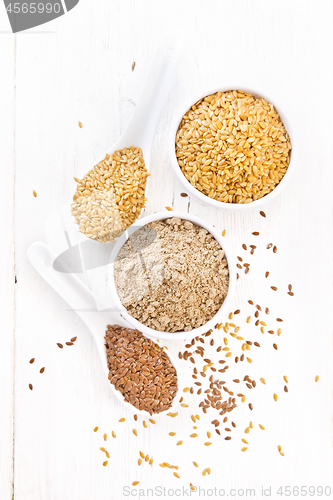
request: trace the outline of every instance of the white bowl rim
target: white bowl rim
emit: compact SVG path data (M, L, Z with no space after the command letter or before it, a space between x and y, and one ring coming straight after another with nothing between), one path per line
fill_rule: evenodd
M186 105L182 106L173 119L171 125L168 140L168 149L170 162L176 176L187 191L192 195L205 204L229 211L243 211L252 209L267 203L279 194L289 181L294 171L297 162L298 148L293 126L289 118L284 111L280 104L276 104L276 99L270 97L258 87L234 85L235 84L227 85L224 84L211 87L206 87L186 101ZM229 203L218 201L205 195L198 190L186 179L179 166L175 153L175 137L180 123L183 116L191 107L194 104L201 99L217 92L225 92L231 90L239 90L257 97L262 98L273 104L279 115L288 133L292 147L288 168L284 176L276 187L269 193L263 197L250 203L245 204Z
M205 333L209 330L214 328L216 324L221 322L220 318L230 304L233 297L236 285L236 275L233 256L229 247L222 234L218 232L216 228L199 217L195 215L180 211L163 211L146 216L137 220L134 226L135 231L153 221L159 220L163 220L175 217L189 221L197 225L202 227L211 233L224 251L228 263L229 275L229 285L227 295L223 303L212 319L200 327L187 332L182 331L173 333L155 330L144 325L130 315L122 304L117 293L114 278L114 266L110 264L109 269L110 291L115 304L119 313L132 327L137 329L150 339L169 340L188 340ZM113 255L116 256L128 237L128 229L119 239L116 244ZM112 258L112 262L115 262L115 258Z

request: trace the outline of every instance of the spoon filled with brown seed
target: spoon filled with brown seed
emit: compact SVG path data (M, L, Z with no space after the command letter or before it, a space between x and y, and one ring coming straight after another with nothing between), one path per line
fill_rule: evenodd
M79 280L75 274L68 272L64 265L63 272L56 271L52 265L57 256L45 243L35 242L27 249L27 256L33 268L50 287L69 305L71 311L75 311L91 332L97 347L105 374L110 382L111 388L119 401L133 411L146 415L161 414L173 407L180 400L177 396L181 390L181 383L175 360L159 342L150 340L139 331L131 328L129 324L113 309L102 311L97 311L95 298L91 291Z
M150 166L151 147L160 115L174 79L183 44L180 34L171 29L163 37L157 49L138 102L128 125L121 137L108 151L106 155L81 179L74 178L77 184L71 207L71 213L80 233L93 240L102 243L112 241L123 233L139 216L145 206L147 191L146 187Z

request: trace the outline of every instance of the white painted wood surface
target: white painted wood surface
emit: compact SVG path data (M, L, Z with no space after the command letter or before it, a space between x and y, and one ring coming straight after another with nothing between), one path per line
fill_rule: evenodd
M216 0L206 1L82 1L69 14L38 29L15 35L8 34L4 8L0 6L1 25L0 42L1 65L0 124L3 229L1 240L1 312L2 328L0 356L1 404L0 446L0 500L116 500L124 498L123 487L138 479L137 491L158 486L173 489L192 484L206 488L232 488L256 488L256 498L261 498L261 487L272 487L272 498L280 498L276 493L278 486L332 486L332 175L331 143L332 129L332 3L328 0L314 1ZM231 365L226 381L248 374L258 382L256 390L246 392L248 400L230 415L237 425L229 442L214 434L210 448L203 445L215 413L198 423L199 439L189 439L193 424L189 415L199 413L197 397L184 396L188 405L175 420L165 416L146 429L114 399L104 377L92 338L73 312L45 285L28 264L25 253L29 244L50 234L49 215L70 201L75 187L73 176L80 176L118 138L131 115L160 34L167 25L175 25L186 32L189 41L175 85L165 107L154 142L147 214L168 206L200 215L222 230L236 254L251 262L251 273L240 278L232 309L242 309L238 322L245 337L260 342L262 348L250 352L253 364ZM233 214L206 207L192 199L179 197L183 190L170 171L165 142L172 116L184 100L204 87L229 81L239 82L239 87L260 86L282 103L295 125L301 154L293 180L279 198L265 207L266 220L257 211ZM283 317L281 337L263 335L244 321L252 310L247 302L250 298L271 310L268 325L277 328L275 317ZM154 457L153 465L137 466L140 450ZM170 471L157 465L164 461L179 465L179 480ZM55 342L64 342L77 335L75 346L60 350ZM112 454L107 467L103 467L102 445ZM259 246L251 257L241 247L242 243ZM289 377L289 394L283 393L283 374ZM265 249L272 240L278 247L277 255ZM234 354L241 352L239 343L229 338ZM241 453L243 436L250 442L247 453ZM245 437L244 431L251 419L255 428ZM184 346L181 342L168 346L175 353ZM287 283L292 283L295 297L287 296ZM200 475L207 466L213 471L209 477ZM190 364L183 364L190 385ZM277 451L279 443L286 454L282 458ZM221 331L214 336L217 345L222 337ZM259 383L259 376L266 378L267 386ZM274 340L280 348L277 352L271 347ZM116 430L117 438L111 439L111 430ZM172 439L168 434L171 430L178 434ZM255 409L251 412L247 405L251 401ZM263 278L266 270L271 271L268 279ZM217 356L207 348L208 357ZM145 493L136 498L152 498ZM269 289L275 283L278 293ZM258 229L259 238L250 234ZM138 438L131 433L136 426ZM274 403L274 391L280 398ZM267 428L260 431L258 422ZM117 421L126 416L125 424ZM185 443L177 448L178 439Z

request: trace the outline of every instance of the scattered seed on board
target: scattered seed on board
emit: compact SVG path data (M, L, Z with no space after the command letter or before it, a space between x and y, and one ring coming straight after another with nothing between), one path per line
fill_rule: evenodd
M66 342L66 345L70 346L75 344L72 342Z
M105 442L106 440L107 442L107 435L105 432L103 436Z
M123 418L122 418L118 421L121 422L123 422L127 419Z
M319 380L319 376L318 374L315 378L315 382L318 382Z
M112 437L115 438L116 438L116 434L113 430L112 432ZM124 418L123 422L125 420Z
M176 472L173 473L173 474L176 478L180 478L179 474Z
M134 71L136 63L135 60L132 64L132 71Z
M139 481L134 481L133 483L132 481L132 486L135 486L139 484Z
M37 197L37 194L35 190L33 190L33 196L36 197Z
M265 430L265 427L261 424L259 424L260 429Z
M275 245L273 248L273 252L276 253L277 252L277 248Z
M266 216L265 212L261 211L259 212L261 216L265 218Z
M256 231L251 233L253 234L252 235L258 236L260 233Z
M242 244L242 248L246 251L247 249L247 245L246 244Z
M274 343L273 346L275 350L278 350L278 348L277 344Z
M140 466L142 464L142 460L140 457L138 460L138 465Z
M275 291L277 291L277 287L275 286L271 286L271 289Z
M288 391L288 388L285 384L284 389L284 390L287 394Z
M243 452L244 452L249 448L245 447L244 447L240 450Z
M103 464L103 466L106 466L108 463L108 461L104 461Z
M274 244L270 243L267 245L267 249L270 249L273 245Z
M79 121L78 124L81 129L83 126L81 121Z
M197 463L193 461L193 463L195 467L199 467L198 463Z
M94 428L94 432L97 432L98 431L98 427L97 426Z
M45 367L43 367L40 369L40 373L43 373L45 371Z
M138 430L134 429L132 431L135 436L137 436L137 431Z
M279 444L278 449L278 450L281 456L284 456L284 452L283 452L281 447Z
M277 394L273 394L273 397L276 402L278 399L278 398Z
M260 378L260 380L265 386L266 384L266 382L264 378Z
M77 338L78 337L74 337L70 339L71 342L75 342Z
M178 441L177 443L177 447L178 446L183 444L183 441Z
M225 228L222 232L222 236L225 237L226 233L226 232Z
M63 345L61 343L57 343L57 344L59 348L63 348Z
M269 275L269 272L267 271L266 270L265 277L266 279Z
M188 194L183 192L183 193L180 194L181 197L188 197Z
M29 363L31 364L34 363L35 359L36 358L31 358L33 359L30 359Z
M30 388L28 389L33 390L33 386L30 382L29 387Z

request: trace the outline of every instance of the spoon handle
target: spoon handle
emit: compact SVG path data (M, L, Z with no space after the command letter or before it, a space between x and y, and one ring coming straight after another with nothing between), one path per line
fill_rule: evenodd
M119 140L119 147L124 147L132 145L142 147L145 156L149 155L155 132L161 113L175 77L176 72L179 60L183 51L184 43L183 35L178 31L171 29L165 33L160 42L153 58L145 83L131 119L127 127Z
M104 369L107 373L105 348L104 347L104 335L107 324L118 324L121 326L129 326L117 312L113 311L97 311L95 299L92 293L76 275L72 273L64 266L63 272L56 271L52 265L57 256L51 248L42 242L35 242L28 247L27 254L28 260L34 269L40 276L69 306L83 321L89 329L93 336L97 345Z

